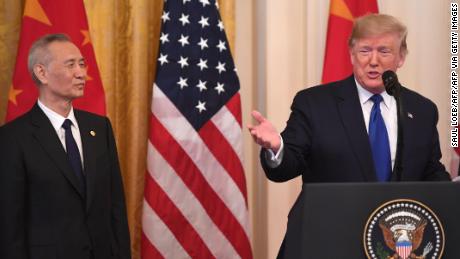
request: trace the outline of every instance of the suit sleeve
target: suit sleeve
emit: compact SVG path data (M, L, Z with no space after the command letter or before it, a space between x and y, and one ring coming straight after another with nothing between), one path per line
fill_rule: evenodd
M19 144L11 132L11 128L7 129L5 125L4 127L0 127L0 258L7 258L24 259L28 258L27 254L26 235L25 206L26 200L25 196L26 182L26 175L22 157L22 153Z
M120 259L127 259L131 258L130 245L130 240L125 201L123 184L120 169L115 139L114 138L113 131L109 120L107 118L108 132L108 139L111 164L111 203L111 210L112 228L119 256Z
M438 111L435 105L433 103L435 116L433 128L434 128L431 142L432 144L431 155L424 171L423 180L426 181L450 181L451 179L449 174L446 170L444 166L440 161L441 157L442 157L440 148L439 137L438 132L436 127L438 120Z
M268 179L277 182L284 182L303 174L307 169L307 161L309 154L311 142L311 127L309 123L309 113L308 102L301 94L297 94L291 107L291 113L285 129L281 134L284 144L284 152L282 161L280 165L274 168L271 168L266 161L264 152L268 152L264 149L261 149L260 158L262 166Z

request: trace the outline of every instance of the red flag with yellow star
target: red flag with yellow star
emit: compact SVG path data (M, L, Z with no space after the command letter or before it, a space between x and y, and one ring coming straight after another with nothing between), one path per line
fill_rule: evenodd
M352 68L349 51L348 50L348 39L351 33L354 19L369 13L377 13L378 11L377 0L331 0L330 5L327 36L322 82L326 83L343 79L352 74Z
M68 35L81 51L88 66L88 74L84 97L76 99L73 103L74 107L102 115L106 114L105 99L105 95L96 61L92 44L90 39L88 25L83 0L26 0L22 24L19 46L13 78L9 93L9 98L7 110L6 121L10 121L26 112L35 104L38 94L37 86L33 82L31 77L27 69L27 61L29 49L34 41L47 34L54 33L64 33Z

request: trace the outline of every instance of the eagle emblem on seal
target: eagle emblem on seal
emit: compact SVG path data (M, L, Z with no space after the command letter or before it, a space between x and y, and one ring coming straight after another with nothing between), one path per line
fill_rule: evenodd
M426 220L422 216L410 211L403 209L399 211L393 212L389 212L383 216L379 222L379 226L382 230L385 243L391 250L395 252L392 256L388 257L388 259L424 259L428 253L432 250L433 247L431 243L427 244L422 254L417 256L414 251L418 249L422 242L425 228L427 224Z
M436 259L441 258L444 247L444 232L441 224L435 213L425 205L419 202L412 200L401 199L388 202L382 205L372 213L365 227L364 240L365 251L368 258L375 259L420 259L431 258Z

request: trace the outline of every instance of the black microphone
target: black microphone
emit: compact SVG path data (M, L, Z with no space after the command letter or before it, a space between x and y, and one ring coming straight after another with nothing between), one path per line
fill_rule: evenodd
M382 79L387 93L392 96L399 97L400 89L401 91L401 86L398 80L396 73L390 70L386 70L382 75Z
M395 72L390 70L386 70L382 75L382 80L384 84L387 93L392 96L396 99L397 109L397 122L398 126L397 139L397 149L395 162L394 169L394 179L392 176L392 180L397 181L401 181L403 172L403 163L402 165L403 157L404 142L403 131L403 123L402 121L404 117L403 113L403 109L402 100L400 95L402 87L398 80L397 76Z

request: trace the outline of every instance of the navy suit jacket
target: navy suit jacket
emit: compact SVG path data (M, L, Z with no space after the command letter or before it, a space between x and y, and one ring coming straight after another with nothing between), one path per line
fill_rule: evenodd
M78 259L87 258L101 259L112 258L130 258L130 243L122 182L114 137L110 123L107 118L82 111L74 110L81 134L87 189L85 194L67 159L66 153L50 121L36 104L28 113L0 128L0 258L41 258L45 259L60 258Z
M280 165L275 168L270 168L265 161L265 151L260 152L263 169L270 180L282 182L302 175L303 182L372 182L377 181L366 127L354 77L350 76L344 80L303 90L298 93L294 99L291 109L291 113L285 129L281 134L284 142L284 156ZM404 140L402 181L424 181L449 180L450 176L440 162L441 154L437 129L438 114L436 105L428 99L404 87L401 93L404 108L403 115ZM393 172L392 180L396 179Z

